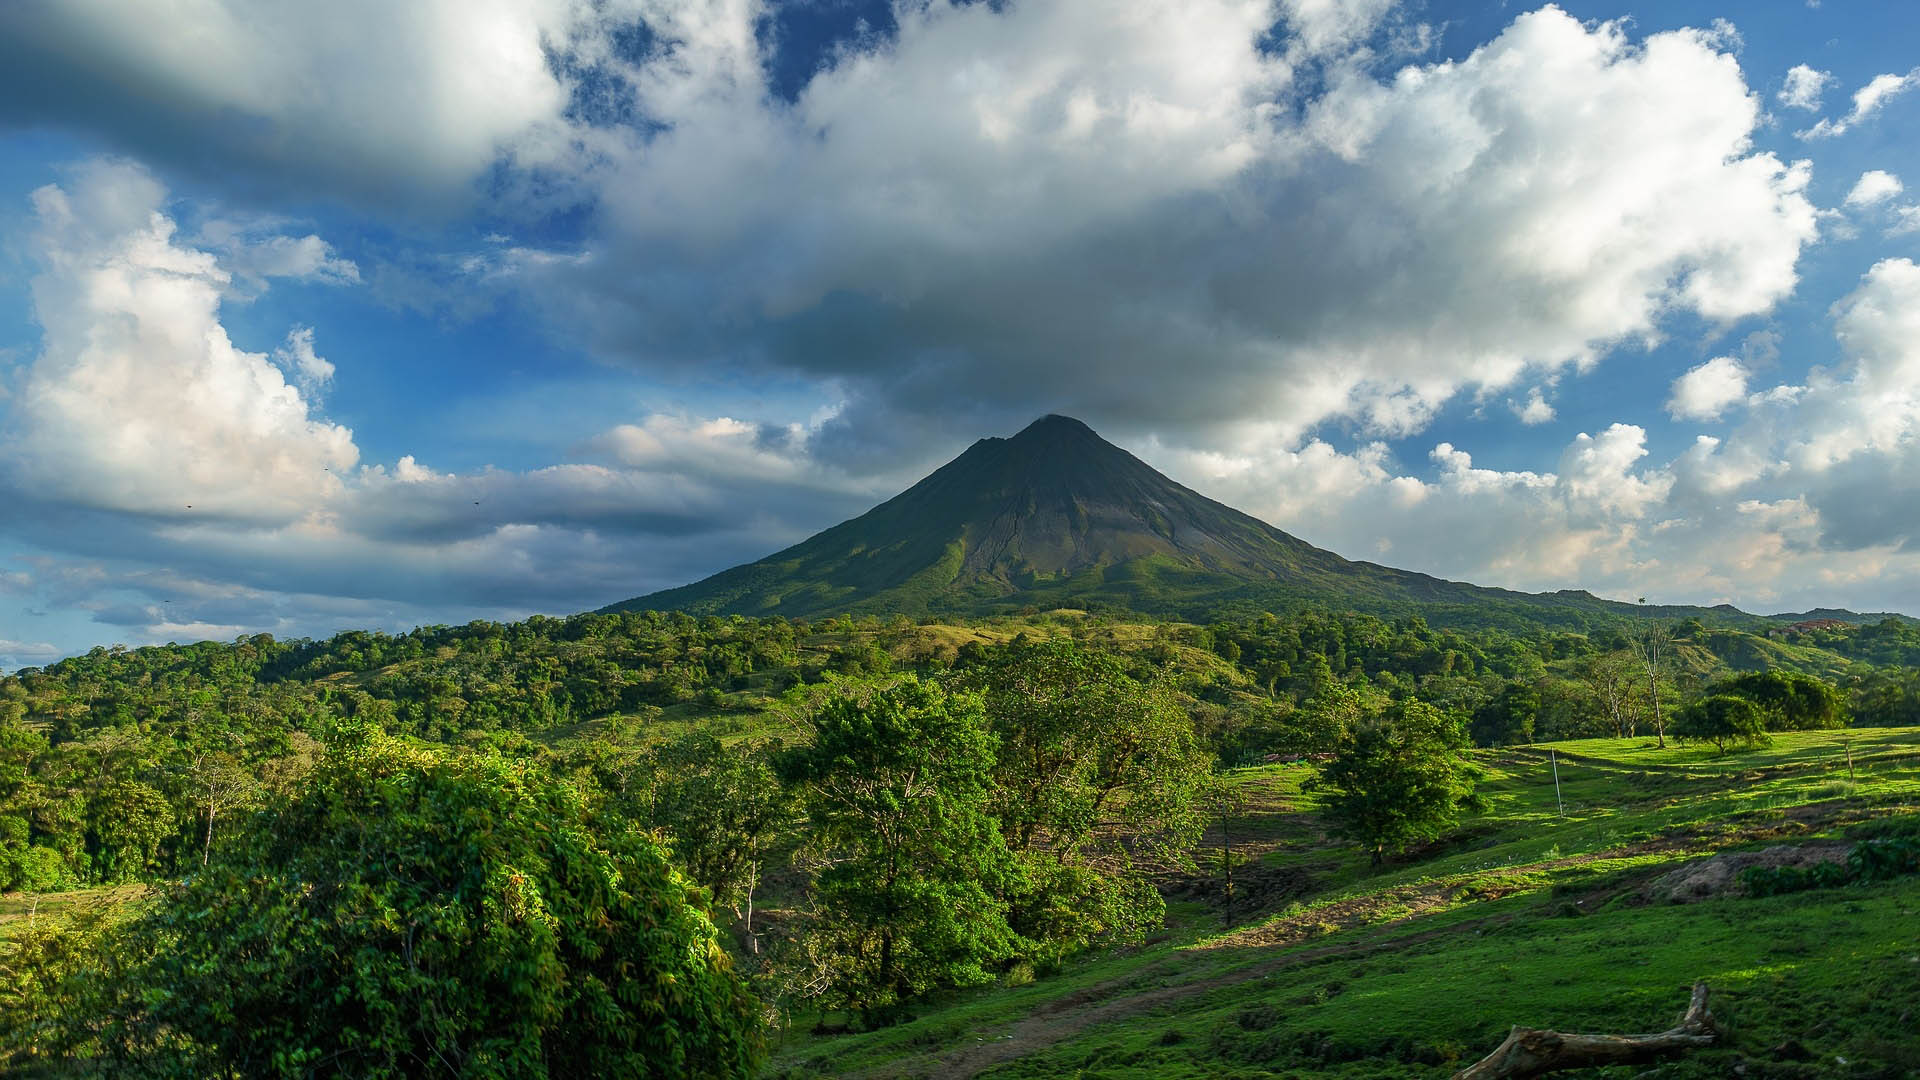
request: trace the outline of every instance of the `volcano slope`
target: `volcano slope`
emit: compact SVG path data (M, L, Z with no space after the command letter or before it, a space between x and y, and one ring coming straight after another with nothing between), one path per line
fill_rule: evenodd
M1607 601L1581 591L1532 594L1480 587L1342 557L1184 487L1070 417L1045 416L1011 438L985 438L911 488L867 512L776 554L693 583L609 605L603 612L657 610L815 618L843 613L989 615L1067 607L1120 610L1164 617L1212 620L1236 613L1282 612L1314 607L1388 615L1418 613L1436 623L1459 626L1585 626L1607 620L1697 617L1710 624L1753 627L1763 620L1729 607L1643 607Z
M1199 876L1175 885L1170 931L1154 944L927 1003L911 1021L860 1035L810 1035L814 1017L798 1018L776 1041L772 1075L788 1077L1445 1077L1491 1050L1514 1024L1574 1031L1661 1031L1680 1017L1693 981L1706 981L1723 1035L1717 1046L1666 1063L1569 1074L1600 1077L1920 1077L1920 876L1757 897L1733 889L1678 903L1666 875L1724 852L1844 848L1871 837L1920 837L1920 728L1781 734L1770 749L1726 755L1635 740L1589 740L1536 749L1475 751L1488 807L1443 844L1372 871L1363 857L1326 839L1301 765L1241 770L1230 778L1249 808L1230 821L1234 850L1253 857L1235 870L1240 894L1230 916L1220 898L1216 854L1202 857Z

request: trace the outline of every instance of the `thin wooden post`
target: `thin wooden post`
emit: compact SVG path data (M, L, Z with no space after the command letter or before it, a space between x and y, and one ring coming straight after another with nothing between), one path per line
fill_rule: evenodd
M1564 817L1564 803L1562 798L1560 781L1557 770L1557 757L1554 750L1550 748L1550 762L1552 766L1556 793L1556 802L1559 816Z

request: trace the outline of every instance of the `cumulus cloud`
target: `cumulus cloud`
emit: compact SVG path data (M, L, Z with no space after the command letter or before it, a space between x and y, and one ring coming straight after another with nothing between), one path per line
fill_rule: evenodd
M1894 175L1883 170L1868 170L1861 175L1844 200L1846 206L1859 208L1872 206L1888 201L1901 193L1904 189L1902 182Z
M1536 387L1531 389L1526 399L1522 402L1510 403L1515 414L1524 425L1533 426L1547 423L1555 419L1556 413L1552 405L1544 399L1543 391Z
M1839 136L1876 115L1890 100L1920 86L1920 67L1903 74L1882 74L1875 77L1853 94L1851 110L1841 119L1823 118L1811 128L1796 133L1799 138L1815 139Z
M1745 399L1749 372L1743 364L1731 357L1722 356L1714 358L1691 369L1673 382L1667 408L1669 415L1676 419L1718 420L1725 409Z
M352 467L359 457L349 429L313 416L308 403L267 356L236 347L219 318L219 307L233 277L210 253L180 244L173 220L162 211L164 191L145 169L123 162L96 161L80 168L64 186L46 186L33 193L40 272L31 283L35 317L43 329L42 348L23 378L11 449L25 489L87 506L160 515L211 514L253 520L284 520L331 496L339 487L334 472ZM307 375L319 370L307 340Z
M222 263L242 287L242 295L252 295L264 291L270 278L338 285L360 284L361 278L357 263L338 254L330 244L316 234L292 235L284 230L289 223L273 217L259 217L246 220L219 218L202 223L191 243L221 255Z
M1301 56L1260 47L1271 13L1261 2L1140 3L1117 19L1107 5L1040 0L1009 6L935 4L904 10L893 39L844 50L788 104L769 105L742 10L680 8L659 31L676 45L634 74L639 110L664 126L601 169L603 237L577 257L491 271L544 299L551 321L615 362L800 374L845 388L840 445L889 440L888 427L957 434L1018 422L1036 399L1120 428L1191 430L1238 425L1292 439L1333 417L1389 437L1420 430L1453 395L1593 361L1614 343L1658 339L1667 315L1688 311L1719 322L1766 310L1795 287L1797 256L1816 231L1804 167L1752 149L1759 108L1718 31L1679 31L1632 41L1620 24L1583 24L1554 7L1525 15L1467 59L1374 73L1364 58L1320 57L1315 80L1300 78ZM1361 5L1341 9L1362 28L1378 14ZM1353 40L1358 31L1320 29L1325 40Z
M111 0L16 0L0 6L0 124L70 123L100 130L141 155L232 179L247 177L272 188L420 202L459 194L502 157L530 166L551 162L572 151L564 120L571 94L549 61L549 50L566 52L577 39L594 39L602 20L633 16L633 5L597 5L581 0L430 0L397 5L377 0L352 0L318 5L291 0L215 0L183 5L126 4Z
M274 359L283 369L291 373L306 395L312 397L331 380L335 370L334 365L317 354L314 349L314 331L309 326L296 326L289 331L285 341L274 353Z
M13 511L0 517L0 532L62 556L0 581L1 586L146 640L228 635L246 627L310 632L335 609L317 597L352 602L336 609L376 625L444 619L449 611L502 616L536 610L575 610L688 580L851 515L875 502L875 482L820 465L808 452L821 418L783 425L655 414L581 440L578 461L527 471L442 472L407 456L390 466L362 463L352 432L317 413L317 394L340 375L316 349L316 329L295 324L269 356L235 346L221 317L232 301L234 247L220 253L183 242L162 186L145 169L120 161L93 161L34 193L34 315L43 330L41 349L23 370L18 394L0 404L0 495Z
M1818 111L1826 89L1835 81L1830 73L1814 69L1809 65L1802 63L1789 69L1783 85L1775 97L1783 106L1808 111Z

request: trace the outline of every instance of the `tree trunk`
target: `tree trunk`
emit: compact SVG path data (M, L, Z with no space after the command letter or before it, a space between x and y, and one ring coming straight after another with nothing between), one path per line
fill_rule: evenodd
M1222 834L1222 864L1225 881L1225 900L1224 923L1225 927L1232 927L1234 895L1234 886L1232 872L1232 856L1228 831L1229 821L1224 805L1221 818Z
M209 864L211 844L213 835L215 815L215 807L210 801L207 818L207 827L205 837L205 843L203 851L203 867Z
M1664 737L1664 724L1658 694L1657 679L1658 657L1658 642L1650 637L1649 642L1649 698L1657 735L1657 740L1659 748L1665 748Z
M751 952L757 956L759 952L758 939L753 930L753 913L754 893L757 887L759 864L757 859L750 864L751 872L747 885L745 899L745 929L748 937Z
M1659 1034L1633 1036L1573 1034L1515 1026L1506 1040L1487 1057L1454 1075L1452 1080L1508 1080L1531 1077L1558 1070L1640 1063L1710 1045L1719 1034L1708 1007L1708 986L1698 982L1693 988L1689 1007L1680 1025Z

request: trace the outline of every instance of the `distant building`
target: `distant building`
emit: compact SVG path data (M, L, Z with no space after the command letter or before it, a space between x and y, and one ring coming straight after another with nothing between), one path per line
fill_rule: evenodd
M1853 624L1837 619L1823 618L1802 621L1783 627L1770 628L1767 633L1770 638L1784 638L1815 631L1827 631L1851 629Z

